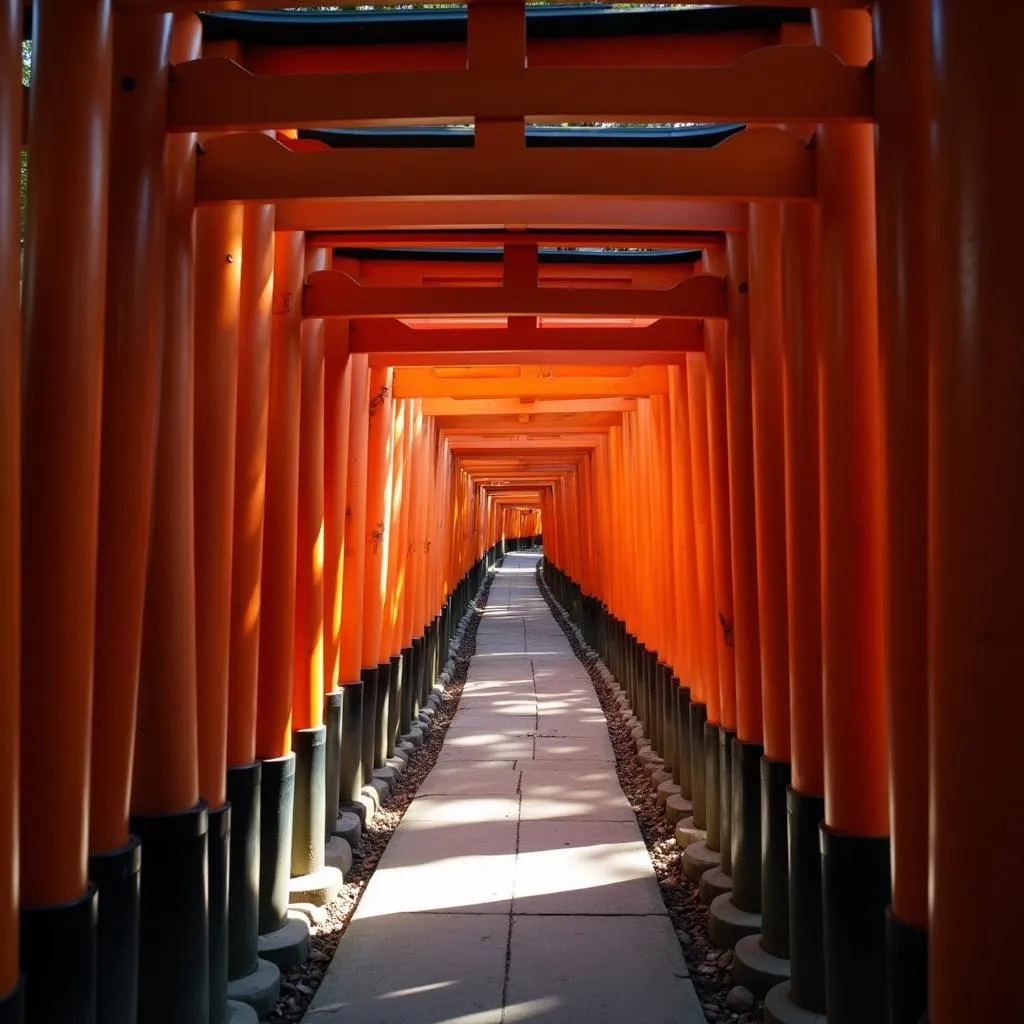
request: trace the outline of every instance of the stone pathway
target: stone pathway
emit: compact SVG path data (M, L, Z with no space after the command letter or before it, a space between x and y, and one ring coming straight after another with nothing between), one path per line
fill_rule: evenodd
M460 704L435 767L419 790L382 857L304 1020L312 1024L507 1024L536 1021L563 1024L704 1024L701 1010L635 818L618 783L605 720L591 682L547 608L535 584L537 552L508 554L492 586Z

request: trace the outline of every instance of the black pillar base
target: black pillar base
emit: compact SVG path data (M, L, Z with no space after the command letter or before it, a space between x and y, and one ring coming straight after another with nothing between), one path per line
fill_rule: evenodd
M863 837L838 833L821 824L823 927L826 987L830 1024L861 1024L865 1021L885 1021L888 1008L886 985L886 911L891 899L890 866L890 845L888 837Z
M388 703L387 726L385 760L394 756L396 743L398 738L402 715L402 701L404 696L405 680L403 655L401 653L390 657L390 682Z
M664 764L664 770L675 776L676 762L677 757L674 706L673 681L671 670L665 663L657 665L658 717L660 721L661 753Z
M392 685L392 665L389 661L380 663L377 667L378 678L376 698L375 728L373 746L373 769L380 768L385 765L387 757L390 697Z
M0 1024L24 1024L25 1000L25 988L23 976L19 976L18 980L13 988L0 997Z
M890 906L886 913L888 1001L889 1009L888 1024L921 1024L926 1018L928 991L928 943L926 930L907 923L896 917Z
M341 690L343 702L341 722L339 778L339 806L348 806L357 802L362 786L362 755L364 683L360 680L343 683ZM328 821L328 826L332 827L334 822Z
M232 980L247 976L256 970L258 957L260 856L260 804L262 763L258 761L248 765L229 768L227 772L227 797L232 809L228 894L227 977Z
M718 853L721 849L720 783L719 726L705 721L703 746L704 752L705 774L707 848Z
M133 1024L137 1021L138 990L140 890L141 843L137 836L130 836L128 843L119 849L91 855L89 859L89 876L97 891L97 1020L113 1024Z
M733 749L736 738L736 730L719 727L719 793L720 869L725 875L732 876L733 837L734 829L734 754Z
M228 966L228 922L230 855L230 843L232 827L232 809L229 802L221 807L209 812L208 852L209 868L209 971L210 1024L224 1024L228 1017L227 992Z
M732 743L733 805L732 856L733 904L737 909L758 914L761 908L761 830L760 763L764 753L763 744L744 742L735 737Z
M209 1024L210 1006L208 809L204 800L179 814L131 817L131 829L142 840L144 855L141 885L139 993L139 1024L178 1024L186 1020Z
M826 1012L822 911L821 857L818 828L824 817L824 796L802 794L790 787L787 791L787 804L789 848L789 908L791 976L790 997L795 1004L807 1010L821 1014Z
M291 859L296 760L293 752L283 757L263 760L260 805L259 901L258 908L259 934L264 935L278 930L286 924Z
M324 866L326 822L325 780L326 764L326 727L322 726L292 731L292 742L295 759L295 774L290 869L291 877L303 876L317 871Z
M344 696L340 689L325 693L324 722L326 729L325 752L325 833L328 837L335 827L340 800L341 756L341 743Z
M707 798L706 761L704 749L704 735L707 713L706 703L692 702L690 706L690 719L689 724L691 751L691 772L693 820L695 827L705 829L707 825Z
M98 903L96 886L90 883L84 894L70 903L32 908L22 908L20 912L20 963L24 981L24 1024L96 1024L97 972L97 933ZM17 995L9 1003L16 1013Z
M676 753L677 783L680 787L681 795L688 800L692 798L692 774L690 733L689 722L691 697L689 688L682 686L674 679L674 694L676 729Z
M786 795L791 779L791 764L787 761L776 761L763 757L761 761L761 825L762 847L761 880L762 947L770 954L785 959L789 958L789 888Z
M378 686L378 670L376 666L371 668L363 668L361 672L363 687L362 716L361 777L361 786L369 783L374 767L374 750L376 734L376 725Z
M410 728L412 719L412 705L415 695L414 648L411 643L410 646L403 648L401 653L402 663L401 708L399 722L396 731L396 745L401 736L405 734Z
M422 679L425 654L425 637L417 637L412 640L411 657L411 674L409 678L409 685L405 688L406 700L403 707L404 717L402 733L406 734L411 726L412 721L418 718L421 703Z

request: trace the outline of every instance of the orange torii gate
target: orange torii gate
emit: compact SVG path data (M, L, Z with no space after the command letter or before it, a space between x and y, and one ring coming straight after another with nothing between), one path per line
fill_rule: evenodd
M508 548L543 536L546 579L621 681L677 789L687 869L711 903L711 938L735 949L736 975L766 1000L765 1019L939 1023L1005 1015L1001 994L1016 943L1017 887L1002 887L1000 908L964 882L961 849L965 808L984 824L990 875L1009 877L1022 835L1012 809L1022 765L1015 730L1021 677L1021 373L1011 253L1024 220L1003 126L1021 111L1016 48L1024 13L965 0L822 0L782 12L763 2L641 14L568 11L542 38L523 3L472 3L430 40L378 15L373 46L354 37L350 15L269 15L257 32L243 12L196 17L194 0L34 0L32 84L22 87L21 43L26 4L4 0L0 307L0 1021L225 1021L237 980L263 979L262 1000L309 941L286 905L298 895L327 898L340 879L330 869L337 810L373 815L403 736L413 737L450 641L488 567ZM22 281L16 182L22 143L30 149ZM686 129L558 129L574 122L709 123ZM205 12L278 6L272 0L207 0ZM964 939L987 944L985 958L963 958Z

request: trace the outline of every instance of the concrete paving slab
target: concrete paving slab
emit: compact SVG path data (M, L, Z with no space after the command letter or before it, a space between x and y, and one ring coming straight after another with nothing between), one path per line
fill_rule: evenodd
M433 796L470 796L479 797L483 796L506 797L515 794L519 788L520 772L512 770L513 761L498 767L481 767L481 763L475 762L471 765L463 764L457 767L435 767L420 786L417 795L417 799Z
M566 738L536 737L534 759L538 761L545 760L575 760L606 761L613 765L615 758L607 732L602 736L596 736L592 738Z
M517 821L519 814L519 796L507 796L479 795L458 797L449 795L428 796L416 796L405 812L403 822L427 821L453 823L479 823L495 821Z
M516 861L513 912L517 914L666 914L650 860L635 820L631 822L569 822L521 821L519 831L519 851Z
M587 792L568 787L565 793L558 797L533 797L524 795L521 808L521 821L592 821L596 822L611 821L635 821L635 814L622 794Z
M532 737L526 738L520 737L504 738L486 734L469 733L465 734L447 735L444 745L444 755L448 761L459 760L478 761L532 759L534 741Z
M537 715L494 715L476 714L463 717L457 714L450 726L447 734L446 743L452 738L466 734L483 735L493 735L499 738L522 737L528 735L532 736L537 730Z
M454 823L404 820L387 847L364 893L356 913L357 918L410 912L439 911L454 913L508 913L513 893L517 822Z
M542 760L526 759L516 760L516 768L524 772L540 771L545 772L559 771L570 775L576 775L582 772L590 773L596 770L614 773L614 763L605 760L589 759L560 759L551 758Z
M500 1023L509 919L503 915L398 915L353 921L338 947L338 951L304 1019L314 1024L343 1021L364 1024L496 1024Z
M705 1017L689 977L678 940L667 917L557 917L535 918L516 916L513 921L509 979L505 1021L602 1024L704 1024ZM556 950L566 951L562 956L551 955Z

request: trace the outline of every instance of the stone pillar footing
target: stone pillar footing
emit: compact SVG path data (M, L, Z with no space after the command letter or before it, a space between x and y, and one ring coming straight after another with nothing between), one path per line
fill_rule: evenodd
M790 974L790 960L772 955L763 947L761 934L755 933L741 938L734 947L733 974L734 981L750 990L759 999L764 999L770 989L783 982L788 982Z

